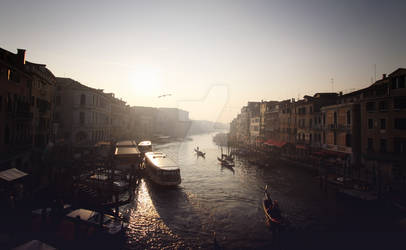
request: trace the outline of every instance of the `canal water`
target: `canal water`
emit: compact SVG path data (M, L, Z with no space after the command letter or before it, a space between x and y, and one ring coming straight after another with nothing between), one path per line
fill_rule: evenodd
M303 169L278 162L270 162L268 167L253 166L242 159L237 160L234 170L221 167L217 159L221 151L212 141L214 134L193 135L191 141L177 142L154 146L154 150L163 152L180 164L182 183L178 188L170 189L161 188L143 179L135 192L135 198L133 202L121 208L121 213L130 222L126 237L126 249L163 248L213 248L214 234L219 247L225 248L236 248L279 249L300 248L307 249L310 245L320 247L327 242L341 242L345 245L359 241L363 249L366 245L363 240L373 235L389 232L389 237L397 234L396 222L400 218L394 213L385 212L380 206L374 206L336 197L336 192L321 190L316 174ZM272 237L272 233L266 225L261 203L264 196L264 187L267 183L272 197L278 200L284 217L288 220L288 225L277 239ZM206 154L206 158L197 157L193 149L198 146Z

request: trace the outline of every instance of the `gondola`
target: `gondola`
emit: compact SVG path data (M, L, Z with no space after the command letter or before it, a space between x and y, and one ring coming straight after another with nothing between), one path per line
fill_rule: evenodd
M194 150L198 156L205 157L205 153L203 152L198 149L194 149Z
M217 157L218 161L220 161L220 162L222 166L231 168L234 167L234 162L230 160L222 158Z
M272 211L273 205L274 205L272 200L268 194L267 191L267 185L265 188L265 196L262 203L263 208L267 222L272 228L272 226L276 226L278 227L282 225L282 217L280 216L276 217L272 216Z

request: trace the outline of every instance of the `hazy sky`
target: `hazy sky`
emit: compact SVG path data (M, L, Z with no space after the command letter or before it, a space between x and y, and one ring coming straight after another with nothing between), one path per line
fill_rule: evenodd
M374 69L375 63L378 79L384 73L389 73L400 67L406 67L406 1L256 1L252 0L238 1L98 1L37 1L0 0L0 47L15 53L17 48L27 48L27 60L45 64L57 76L70 77L92 87L114 93L131 105L181 107L189 111L191 118L224 121L230 121L247 101L262 100L282 100L319 92L357 89L368 86L375 76ZM168 93L173 96L162 98L156 96Z

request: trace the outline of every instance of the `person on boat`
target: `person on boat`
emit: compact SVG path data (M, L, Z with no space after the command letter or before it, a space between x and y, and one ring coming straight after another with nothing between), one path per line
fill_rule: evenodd
M279 208L278 202L279 201L275 200L272 205L272 208L270 213L271 217L276 218L281 218L281 212Z

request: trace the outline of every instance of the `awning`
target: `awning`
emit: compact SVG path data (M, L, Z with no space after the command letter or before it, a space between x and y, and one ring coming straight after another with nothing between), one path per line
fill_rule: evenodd
M26 243L15 248L13 249L18 250L52 250L57 249L52 246L42 242L38 240L33 240Z
M280 148L284 146L285 144L286 146L286 142L282 141L278 141L270 139L264 142L265 146L266 145L279 147Z
M0 178L7 181L13 181L17 179L21 178L28 175L28 174L21 171L15 168L10 168L12 169L5 170L0 172Z

